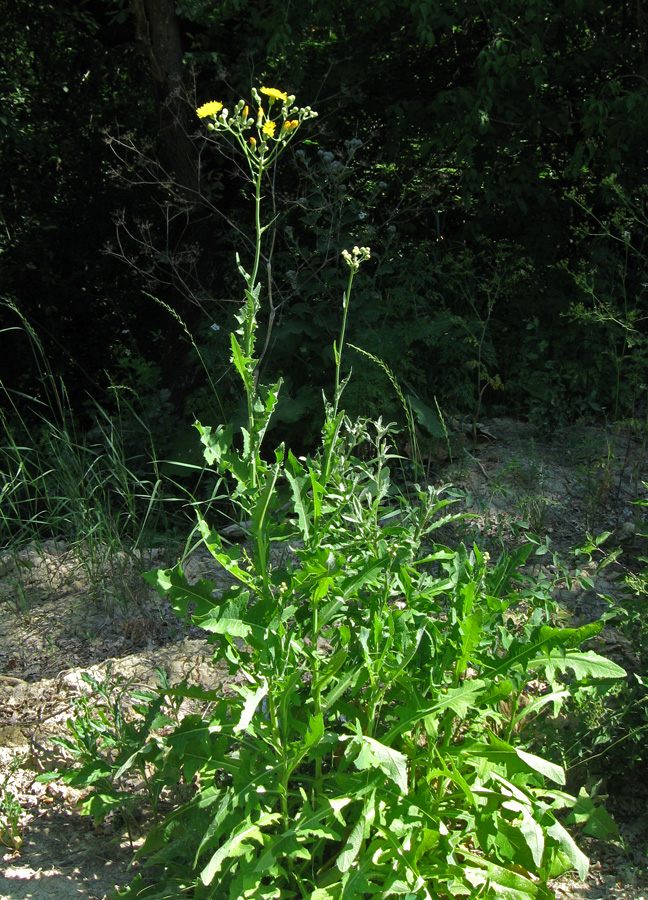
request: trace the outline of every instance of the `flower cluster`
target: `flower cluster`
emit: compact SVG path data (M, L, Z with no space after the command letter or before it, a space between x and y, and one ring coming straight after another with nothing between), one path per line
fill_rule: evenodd
M275 88L261 87L258 91L254 88L252 93L256 106L256 115L250 115L250 105L243 100L238 101L232 116L220 101L210 101L202 105L196 111L198 118L211 118L207 128L212 131L228 131L235 137L248 155L252 166L257 166L262 159L266 165L278 155L304 121L317 115L310 107L300 108L294 106L295 97Z
M342 251L342 255L347 265L355 272L357 272L362 262L370 258L370 247L362 247L354 246L352 251L344 250Z

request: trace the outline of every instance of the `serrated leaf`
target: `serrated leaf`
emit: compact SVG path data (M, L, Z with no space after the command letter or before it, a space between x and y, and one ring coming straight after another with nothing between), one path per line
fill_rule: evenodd
M356 592L362 585L371 580L379 573L390 566L391 562L391 557L387 555L377 559L371 559L362 567L358 573L341 581L341 588L342 596L346 599Z
M258 588L253 576L245 570L240 568L236 559L231 556L223 547L221 537L216 531L212 530L204 519L199 519L199 525L202 536L206 546L211 555L231 574L247 587L258 593Z
M210 618L201 620L199 624L200 628L208 632L218 634L222 634L233 637L244 639L254 632L259 636L263 636L264 630L262 627L254 625L240 619L236 619L227 617L221 617L217 619Z
M494 683L487 683L485 691L480 694L477 701L479 705L492 705L508 698L513 690L513 685L511 681L505 679Z
M397 711L401 720L384 736L384 742L389 745L396 736L409 730L411 726L426 719L430 715L450 709L458 716L462 718L467 717L469 710L473 709L480 701L479 697L485 686L484 681L480 679L471 679L456 687L447 688L446 693L442 694L432 706L421 706L421 701L413 691L413 703Z
M195 604L195 614L204 615L218 604L212 595L217 585L213 581L202 579L191 586L188 581L179 563L172 568L155 570L144 573L144 579L156 588L159 594L169 600L176 614L183 620L187 618L189 605Z
M219 425L215 431L209 426L204 426L200 423L196 421L195 426L199 432L201 442L204 446L203 455L207 463L212 466L215 463L220 464L222 460L229 452L231 447L233 436L233 426L229 424L225 426Z
M490 678L520 666L524 672L534 663L541 664L549 658L555 650L558 654L567 652L599 634L602 628L602 622L595 622L584 625L579 628L563 628L544 626L535 629L528 642L524 643L518 640L514 640L505 655L497 661L497 664L488 670ZM487 667L487 662L482 659L482 664Z
M466 668L470 659L471 653L478 642L482 634L483 622L483 614L481 610L477 610L462 621L460 626L462 638L461 654L456 664L456 675L462 675Z
M504 763L509 771L514 770L522 771L530 769L539 773L558 784L564 785L566 780L563 768L547 760L511 745L491 732L489 736L489 746L478 750L479 755ZM524 765L515 764L516 759ZM475 749L479 748L480 744L475 744ZM500 776L495 776L501 780Z
M589 678L600 679L612 679L616 680L625 678L627 673L623 668L612 661L597 654L593 651L584 651L568 650L563 654L556 650L548 654L544 661L546 671L549 678L553 678L555 670L564 671L572 670L578 680Z
M278 462L269 472L262 490L252 511L252 519L253 549L256 572L262 573L266 578L268 569L269 557L269 541L265 526L266 519L275 491L275 485L279 474L280 466Z
M239 344L234 332L231 332L231 343L232 355L231 360L245 385L246 392L251 395L254 391L252 364L253 360L249 357L245 357Z
M529 716L534 716L549 703L553 703L553 710L552 714L554 718L557 716L566 698L570 696L568 690L552 692L536 697L525 706L521 707L518 711L513 720L513 724L516 725Z
M310 859L310 854L306 839L311 838L330 840L339 843L342 835L326 824L328 820L334 818L335 814L331 806L326 806L313 810L307 805L304 813L295 821L293 826L280 834L272 835L267 844L255 867L255 872L267 872L277 861L288 857Z
M190 783L197 771L209 764L211 747L211 738L208 724L198 715L187 715L166 739L166 743L170 748L169 760L179 767L183 767L186 782Z

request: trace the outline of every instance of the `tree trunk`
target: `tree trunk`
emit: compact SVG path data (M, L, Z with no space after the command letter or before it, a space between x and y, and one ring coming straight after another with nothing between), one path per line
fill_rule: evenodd
M183 197L189 201L194 200L199 192L199 177L195 149L189 136L194 117L194 111L187 98L183 83L183 57L180 32L176 18L174 0L136 0L135 5L137 40L148 61L151 73L156 83L160 125L160 136L165 157L164 162L170 169Z

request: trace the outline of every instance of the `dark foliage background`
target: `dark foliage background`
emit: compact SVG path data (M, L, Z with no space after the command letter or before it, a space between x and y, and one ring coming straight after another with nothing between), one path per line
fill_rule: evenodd
M251 229L248 188L234 157L208 144L193 107L213 98L231 106L255 84L278 86L319 111L319 117L267 189L268 211L278 212L268 243L271 288L278 310L264 359L265 375L286 379L276 429L294 444L308 445L319 427L322 388L331 388L333 341L341 313L341 250L357 243L372 246L372 263L364 268L351 310L349 340L383 359L411 395L449 415L505 412L552 424L565 419L637 416L645 411L646 205L648 126L647 20L642 4L623 0L464 0L379 0L367 5L331 0L288 4L283 0L82 0L51 3L9 0L0 41L1 293L31 325L44 346L52 373L62 378L81 424L90 425L90 397L110 409L119 388L131 391L171 452L182 453L184 423L236 417L239 398L229 380L229 332L241 290L234 254L249 252ZM12 308L2 308L0 378L12 397L37 393L42 370L33 366L30 344ZM349 352L356 376L345 397L351 411L399 417L398 405L384 373L368 359Z

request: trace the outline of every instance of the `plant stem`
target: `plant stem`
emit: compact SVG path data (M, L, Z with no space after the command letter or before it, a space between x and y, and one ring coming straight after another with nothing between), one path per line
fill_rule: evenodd
M247 360L253 361L254 344L257 327L257 314L259 306L258 274L260 265L262 238L264 229L261 223L262 180L264 169L262 156L254 173L255 235L255 254L252 272L248 278L246 291L248 311L246 316L244 329L245 341L244 352ZM256 393L258 373L255 366L252 382L252 388L246 381L246 389L248 428L251 443L255 444L254 427L255 423L254 412L254 402ZM251 484L252 488L257 488L257 446L251 446Z
M339 348L334 345L335 361L335 384L334 407L333 419L338 415L339 402L341 394L340 387L340 376L342 353L344 348L346 327L352 285L355 273L354 268L350 268L348 284L343 299L343 316L340 337Z
M261 224L261 186L264 169L264 161L262 156L258 164L258 168L254 179L255 191L255 257L253 269L250 278L250 286L253 289L257 283L261 252L261 240L264 229Z
M321 714L321 693L318 685L319 671L319 663L320 661L317 648L319 627L318 606L318 602L313 602L312 617L312 631L311 635L313 654L312 676L314 712L315 718ZM312 801L314 805L322 790L322 760L319 755L315 761L315 778Z

